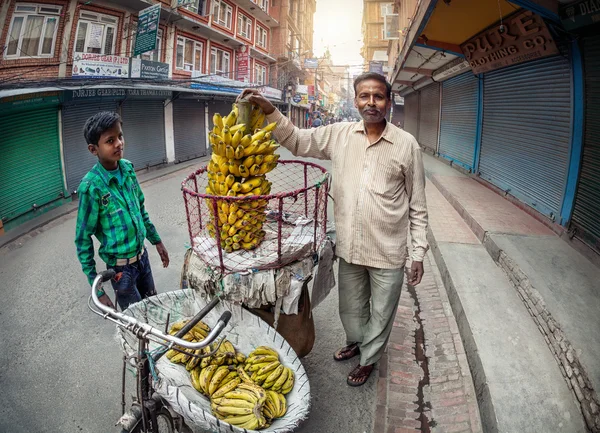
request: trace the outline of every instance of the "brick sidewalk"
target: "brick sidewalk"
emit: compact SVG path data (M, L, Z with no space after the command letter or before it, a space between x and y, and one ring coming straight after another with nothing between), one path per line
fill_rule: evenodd
M381 361L379 372L374 433L415 433L420 432L443 433L481 432L481 424L472 381L463 346L451 308L437 268L429 253L425 260L425 275L420 285L413 289L404 285L387 351Z

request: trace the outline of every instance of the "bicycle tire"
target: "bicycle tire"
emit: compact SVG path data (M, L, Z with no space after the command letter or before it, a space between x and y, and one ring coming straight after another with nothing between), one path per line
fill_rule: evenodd
M161 408L157 414L157 433L176 433L173 417L167 409ZM119 433L151 433L149 432L144 432L143 427L143 423L141 418L132 429L122 429Z

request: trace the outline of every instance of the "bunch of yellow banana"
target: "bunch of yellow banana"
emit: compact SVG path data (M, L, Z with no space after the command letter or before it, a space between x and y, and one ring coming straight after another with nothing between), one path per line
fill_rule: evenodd
M246 358L241 352L237 352L232 343L225 339L218 347L217 352L213 355L202 358L200 364L200 368L204 368L210 365L214 365L218 366L223 365L232 365L242 363L244 363ZM213 351L218 343L214 343L214 344L203 349L205 354L207 354Z
M179 347L168 350L166 354L167 358L172 362L186 364L187 371L190 371L198 365L201 359L190 355L194 354L199 355L202 353L202 348L195 351L190 351ZM210 327L200 320L185 336L181 338L187 341L196 342L204 340L210 331ZM180 321L173 324L169 330L169 334L173 335L180 330L181 330L188 321Z
M256 351L247 358L244 369L248 373L252 373L250 377L252 381L266 389L268 389L285 394L289 393L292 389L294 384L294 374L292 370L280 363L277 353L273 349L267 348L259 350L260 354L255 354Z
M213 397L211 400L211 408L214 415L223 421L236 426L242 429L253 430L257 430L266 427L268 424L263 412L267 397L266 392L260 387L253 384L241 383L233 390L226 393L219 397Z
M275 122L263 127L265 116L261 109L254 106L250 115L249 126L238 122L238 108L235 103L231 112L223 118L218 112L213 115L213 129L210 135L210 142L212 149L212 156L207 168L208 185L205 193L216 196L245 197L261 196L270 194L272 184L264 176L277 165L279 155L274 153L279 146L272 138L272 132L276 126ZM206 227L209 234L215 239L219 235L222 249L229 253L239 250L251 250L257 247L266 235L262 228L266 217L264 212L268 203L263 199L258 198L239 201L218 200L215 205L212 200L206 199L211 214L210 221Z
M287 403L284 395L280 393L270 390L266 390L267 398L263 407L263 415L269 420L271 420L282 417L286 414L287 410Z

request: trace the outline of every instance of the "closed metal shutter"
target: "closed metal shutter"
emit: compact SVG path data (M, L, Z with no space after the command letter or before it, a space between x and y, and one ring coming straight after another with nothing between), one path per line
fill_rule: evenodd
M132 162L136 170L166 162L166 151L164 117L164 104L162 100L155 101L133 100L126 100L122 106L123 129L125 141L124 157Z
M568 171L571 137L571 74L570 61L562 56L555 56L498 70L484 75L484 110L480 164L480 176L552 219L560 215Z
M175 158L176 162L180 162L206 155L207 149L205 123L205 105L204 101L188 100L181 100L179 99L174 101L174 129L175 151Z
M419 131L419 92L414 92L404 98L405 106L404 130L408 132L413 135L416 139L418 135Z
M104 111L117 111L117 104L115 101L96 101L92 102L84 102L66 105L62 109L62 125L64 157L67 184L67 188L70 193L76 192L81 180L85 175L94 165L98 161L97 157L91 154L88 149L85 140L83 132L83 128L87 119L97 113Z
M56 107L5 115L0 116L0 130L2 134L0 141L0 150L2 154L2 167L0 171L0 217L6 223L36 208L63 197L64 191L59 143L58 114Z
M583 154L580 175L573 213L572 222L575 228L575 235L600 252L600 36L584 38L582 46L583 50L585 89L585 120Z
M458 163L466 169L472 170L473 166L476 140L477 124L478 79L471 71L442 82L442 102L439 153L442 157Z
M419 117L418 140L422 146L429 149L435 153L437 150L437 146L439 126L440 96L440 87L439 83L434 83L420 90Z

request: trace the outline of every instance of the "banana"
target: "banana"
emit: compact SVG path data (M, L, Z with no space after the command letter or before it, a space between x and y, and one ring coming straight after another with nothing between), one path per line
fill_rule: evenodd
M243 135L242 131L238 130L236 131L232 131L230 128L230 133L231 131L234 135L232 137L231 141L231 145L235 148L237 148L241 140ZM242 147L242 152L243 150L243 145Z
M205 394L206 395L208 395L208 390L207 386L209 382L208 380L208 376L209 374L212 370L212 366L209 366L205 368L202 368L198 377L198 381L201 389L201 392ZM206 359L205 357L203 360Z
M213 124L217 127L222 130L224 125L222 116L218 113L215 113L213 116Z
M229 340L225 340L223 343L223 346L225 346L225 351L230 357L234 357L236 353L235 347L233 345Z
M245 148L249 146L252 142L252 137L250 134L246 134L248 135L243 136L241 140L240 139L240 144Z
M228 215L228 219L227 222L231 225L235 224L237 220L237 217L235 213L231 213Z
M242 164L246 166L247 167L251 167L253 164L254 166L255 157L254 155L250 155L243 160Z
M235 154L235 150L234 149L231 145L227 145L225 149L225 155L228 160L234 159Z
M282 389L282 387L286 382L289 375L291 371L289 368L285 367L280 375L275 381L271 387L272 390L278 392Z
M266 132L270 132L274 130L276 128L277 124L277 122L273 122L265 126L262 130Z
M289 372L288 377L286 381L282 386L281 389L281 393L285 395L289 393L293 388L295 380L294 376L294 372L290 369L288 368Z
M237 124L230 127L230 131L233 133L235 133L239 131L242 132L242 136L243 136L243 132L245 128L246 125L242 123L238 124Z
M192 356L188 362L186 368L189 372L195 369L200 362L202 358L196 357L197 356ZM195 355L201 355L201 354L203 350L199 349L194 352Z
M228 164L228 169L230 173L237 177L241 177L241 175L239 171L239 165L241 165L233 161L230 161Z
M264 161L265 155L256 155L255 159L255 163L259 165L260 166Z
M178 351L174 349L171 349L166 352L166 357L170 360L179 353Z
M240 145L236 146L238 147L234 147L234 155L235 159L240 159L244 157L244 147Z
M200 386L199 375L200 373L198 369L194 369L191 373L191 379L193 387L199 392L203 392L201 385Z
M249 421L245 423L240 424L236 425L241 429L248 430L256 430L258 429L260 424L259 423L260 421L253 414L253 418Z
M171 358L171 362L174 363L184 363L187 359L187 355L184 353L181 352Z
M274 349L267 346L259 346L250 353L249 357L256 355L271 355L276 356L279 360L279 357L278 352Z
M278 161L280 156L279 154L267 154L269 155L265 155L263 160L267 163L274 163Z
M284 383L287 378L287 371L283 365L279 364L273 371L269 373L263 384L263 388L271 388L275 391L274 386L276 382L281 382L280 386ZM283 380L281 380L284 375Z
M266 116L262 111L261 111L256 120L252 125L253 130L256 130L260 128L264 123Z
M212 395L213 398L223 397L224 396L228 393L234 390L241 383L241 379L238 377L236 377L224 385L220 386Z
M258 146L253 143L246 147L245 147L243 156L245 157L256 154L256 150Z
M223 354L219 354L215 356L214 356L210 363L213 365L220 366L225 362L226 358L227 357Z
M244 165L242 163L239 167L239 169L241 177L242 177L246 178L250 176L250 174L248 168Z
M232 110L227 117L223 120L224 126L227 126L225 127L229 128L236 124L235 123L237 119L237 115L235 110Z
M217 390L228 384L238 377L238 374L236 370L228 367L228 373L221 381L217 386Z
M241 184L241 190L239 190L243 193L248 193L253 189L259 187L262 183L262 178L260 177L251 177Z
M256 418L254 414L249 414L247 415L234 416L226 417L222 418L222 422L223 421L230 424L238 426L247 423L251 421L256 420Z
M286 400L283 394L277 393L276 394L279 400L279 404L280 410L278 416L278 417L282 417L285 415L287 411L287 407Z
M264 403L266 399L266 395L265 390L260 387L260 386L243 382L238 387L238 389L251 391L255 394L258 399L258 404L262 406Z
M278 362L276 361L269 361L271 362L267 362L261 363L263 362L251 363L249 365L247 361L247 365L248 367L247 371L250 372L256 372L262 368L267 366L271 364L273 362Z
M225 183L228 189L235 183L235 178L232 174L228 174L225 179ZM226 211L225 213L227 213Z
M247 390L237 389L226 393L225 392L224 397L228 399L236 399L245 401L254 404L258 404L259 398L254 392Z
M249 172L251 176L255 176L259 174L260 170L260 165L256 164L254 164L250 167Z
M218 406L223 407L228 407L245 408L254 409L257 403L252 403L244 400L236 399L229 399L225 397L213 400Z
M246 357L243 353L239 352L237 352L235 356L237 363L241 364L245 363L246 359ZM246 234L245 236L247 236Z
M252 383L252 380L249 374L244 370L243 366L239 365L237 368L237 371L240 378L244 383Z
M228 406L220 406L220 405L216 407L216 412L222 415L243 415L252 414L253 412L253 408L246 407Z
M273 415L272 419L273 418L277 418L278 417L280 412L281 412L280 401L278 397L276 392L270 390L266 390L267 398L265 402L265 405L269 406Z
M211 396L217 390L220 383L228 374L229 370L227 366L219 366L213 375L208 385L208 395Z

